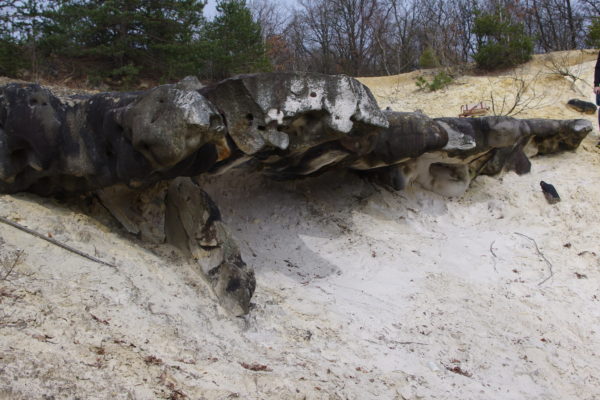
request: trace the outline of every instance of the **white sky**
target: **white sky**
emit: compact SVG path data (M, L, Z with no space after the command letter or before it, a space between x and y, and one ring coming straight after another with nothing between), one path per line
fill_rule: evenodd
M216 6L217 0L208 0L206 5L204 8L204 16L210 21L216 14ZM290 12L296 5L298 0L279 0L278 3L280 7L286 7ZM247 0L247 4L251 1Z

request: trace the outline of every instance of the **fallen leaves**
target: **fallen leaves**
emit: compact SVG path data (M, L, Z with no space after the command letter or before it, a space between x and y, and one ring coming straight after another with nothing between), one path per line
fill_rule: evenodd
M151 355L144 357L144 362L149 365L162 365L163 363L163 361L155 356Z
M260 364L255 363L253 364L249 364L241 361L240 365L244 368L253 371L263 371L270 372L273 370L268 367L268 366Z
M454 373L462 375L468 377L472 377L472 374L464 370L459 366L446 366L446 369Z
M51 339L54 337L46 334L35 334L31 336L37 340L43 342L52 343L54 342L49 342L49 339Z
M109 325L109 324L108 320L101 319L95 315L90 313L91 316L94 321L95 319L95 321L105 325Z

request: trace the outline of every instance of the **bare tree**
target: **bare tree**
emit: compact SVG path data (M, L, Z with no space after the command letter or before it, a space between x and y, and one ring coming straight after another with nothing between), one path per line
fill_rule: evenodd
M415 69L418 64L419 45L416 39L419 31L420 25L418 7L415 3L410 3L400 0L388 0L390 10L391 29L392 35L390 39L392 48L394 49L395 69L396 73L409 71Z
M600 14L600 0L419 0L300 0L299 9L288 19L284 29L278 32L276 27L284 25L275 11L277 6L269 0L254 0L255 14L267 31L281 34L282 45L289 60L285 62L286 67L330 73L345 73L356 75L394 74L418 69L421 55L428 49L433 53L442 66L454 66L471 61L477 49L476 37L473 32L474 23L477 12L493 12L502 9L501 17L507 22L523 24L528 35L535 38L537 52L582 48L585 44L585 31L590 19Z
M588 17L597 16L595 17L600 16L600 0L581 0L583 10Z
M266 42L269 37L276 36L281 36L284 31L286 26L291 18L291 13L287 11L276 2L272 0L252 0L247 4L252 13L254 20L260 24L262 30L263 38Z
M335 16L329 0L300 0L301 9L295 14L296 32L298 36L302 35L304 40L303 48L310 57L312 64L310 67L316 67L320 72L329 73L339 72L336 68L335 56L333 52L333 20Z
M339 62L344 71L356 76L368 73L368 68L372 59L374 43L373 39L374 35L374 25L380 10L378 0L331 0L330 2L335 16L332 20L335 51Z
M539 47L546 52L550 51L574 49L579 48L583 46L584 38L584 4L582 1L564 0L532 0L531 6L529 12L534 22L535 30L533 33L537 35Z

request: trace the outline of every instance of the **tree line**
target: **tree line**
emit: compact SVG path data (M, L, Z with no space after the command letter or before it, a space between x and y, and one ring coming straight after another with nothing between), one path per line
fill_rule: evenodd
M217 3L217 16L208 22L202 13L206 2L194 0L0 0L0 20L3 28L0 34L0 74L14 75L24 68L49 77L53 75L86 74L91 84L102 82L121 87L134 86L143 78L159 81L170 81L193 73L207 80L218 80L237 73L267 70L270 66L260 26L255 20L245 1L235 0L222 0Z
M523 53L540 53L600 46L596 32L600 29L600 0L349 0L300 0L298 9L286 17L270 12L255 12L262 26L273 27L270 36L287 45L277 59L276 67L284 69L300 69L307 68L322 72L334 73L342 72L357 76L395 74L424 67L456 65L477 60L480 67L490 69L496 65L500 68L523 58ZM263 8L268 8L271 0L258 0ZM285 20L282 24L277 18Z
M299 0L294 8L273 0L221 0L217 2L217 14L211 21L204 18L204 1L190 0L0 0L0 75L14 75L24 70L45 75L74 73L87 75L89 80L107 81L122 86L133 85L144 77L166 82L192 73L206 80L218 80L237 73L264 71L308 71L366 76L395 74L422 68L459 65L474 61L483 69L503 68L526 61L535 53L600 46L600 0Z

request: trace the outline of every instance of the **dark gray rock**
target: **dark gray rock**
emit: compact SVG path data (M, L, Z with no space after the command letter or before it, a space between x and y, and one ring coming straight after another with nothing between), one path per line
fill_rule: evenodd
M448 143L449 137L448 130L432 119L421 113L396 112L386 111L385 115L389 123L389 128L382 130L377 137L373 150L353 163L350 168L362 170L376 168L383 166L397 164L418 157L424 153L443 149Z
M597 111L597 107L596 104L582 100L578 99L572 99L567 102L567 107L568 107L576 111L587 114L593 114Z
M240 157L247 161L249 155L261 164L264 173L277 179L288 179L312 174L343 162L348 156L370 153L379 132L388 126L388 121L379 108L369 89L354 79L343 75L328 75L312 73L272 73L266 74L243 75L222 81L215 85L201 89L201 93L218 107L227 122L229 137L240 151L228 161L218 165L217 170Z
M557 153L555 152L573 150L577 149L582 141L593 129L591 122L581 119L567 120L530 119L524 121L528 126L532 135L532 141L529 145L531 154L540 154L538 155Z
M10 84L0 88L0 192L28 191L43 194L83 192L121 183L134 187L140 187L167 178L184 175L191 176L207 170L218 161L220 148L225 141L224 124L218 112L197 92L179 88L175 85L166 85L141 93L103 93L91 96L79 96L62 100L38 85Z
M226 226L222 223L220 213L217 207L207 194L195 183L190 178L175 178L169 186L166 198L165 231L168 242L181 250L195 262L209 282L220 302L226 309L236 315L242 315L248 313L250 305L250 301L255 289L256 283L253 269L249 268L242 259L239 249Z
M328 75L313 73L280 73L243 75L225 80L215 85L203 88L199 91L220 110L227 122L229 135L241 151L248 155L253 155L265 150L279 149L291 153L302 153L321 144L346 137L368 135L370 130L387 127L388 123L369 90L355 79L342 75Z
M494 175L504 171L514 171L519 174L530 172L531 164L527 155L546 154L564 150L575 150L583 139L593 129L588 120L553 120L537 119L523 120L501 116L474 118L437 118L432 120L417 113L385 113L389 116L390 127L380 135L378 144L394 144L386 148L387 153L375 151L356 161L351 167L362 169L369 165L378 166L388 163L393 165L372 170L371 174L380 182L396 190L402 190L413 182L417 182L425 188L446 196L461 196L474 178L480 174ZM399 156L382 158L379 154L391 154L390 147ZM440 129L445 133L439 134ZM379 164L372 161L379 160Z
M166 243L178 248L210 285L222 306L234 315L243 315L249 311L250 301L256 285L253 270L242 260L240 251L231 234L223 223L218 208L205 192L189 178L180 177L169 181L162 181L143 189L132 189L124 185L117 185L99 190L97 194L104 207L131 233L139 236L143 241L158 245Z

